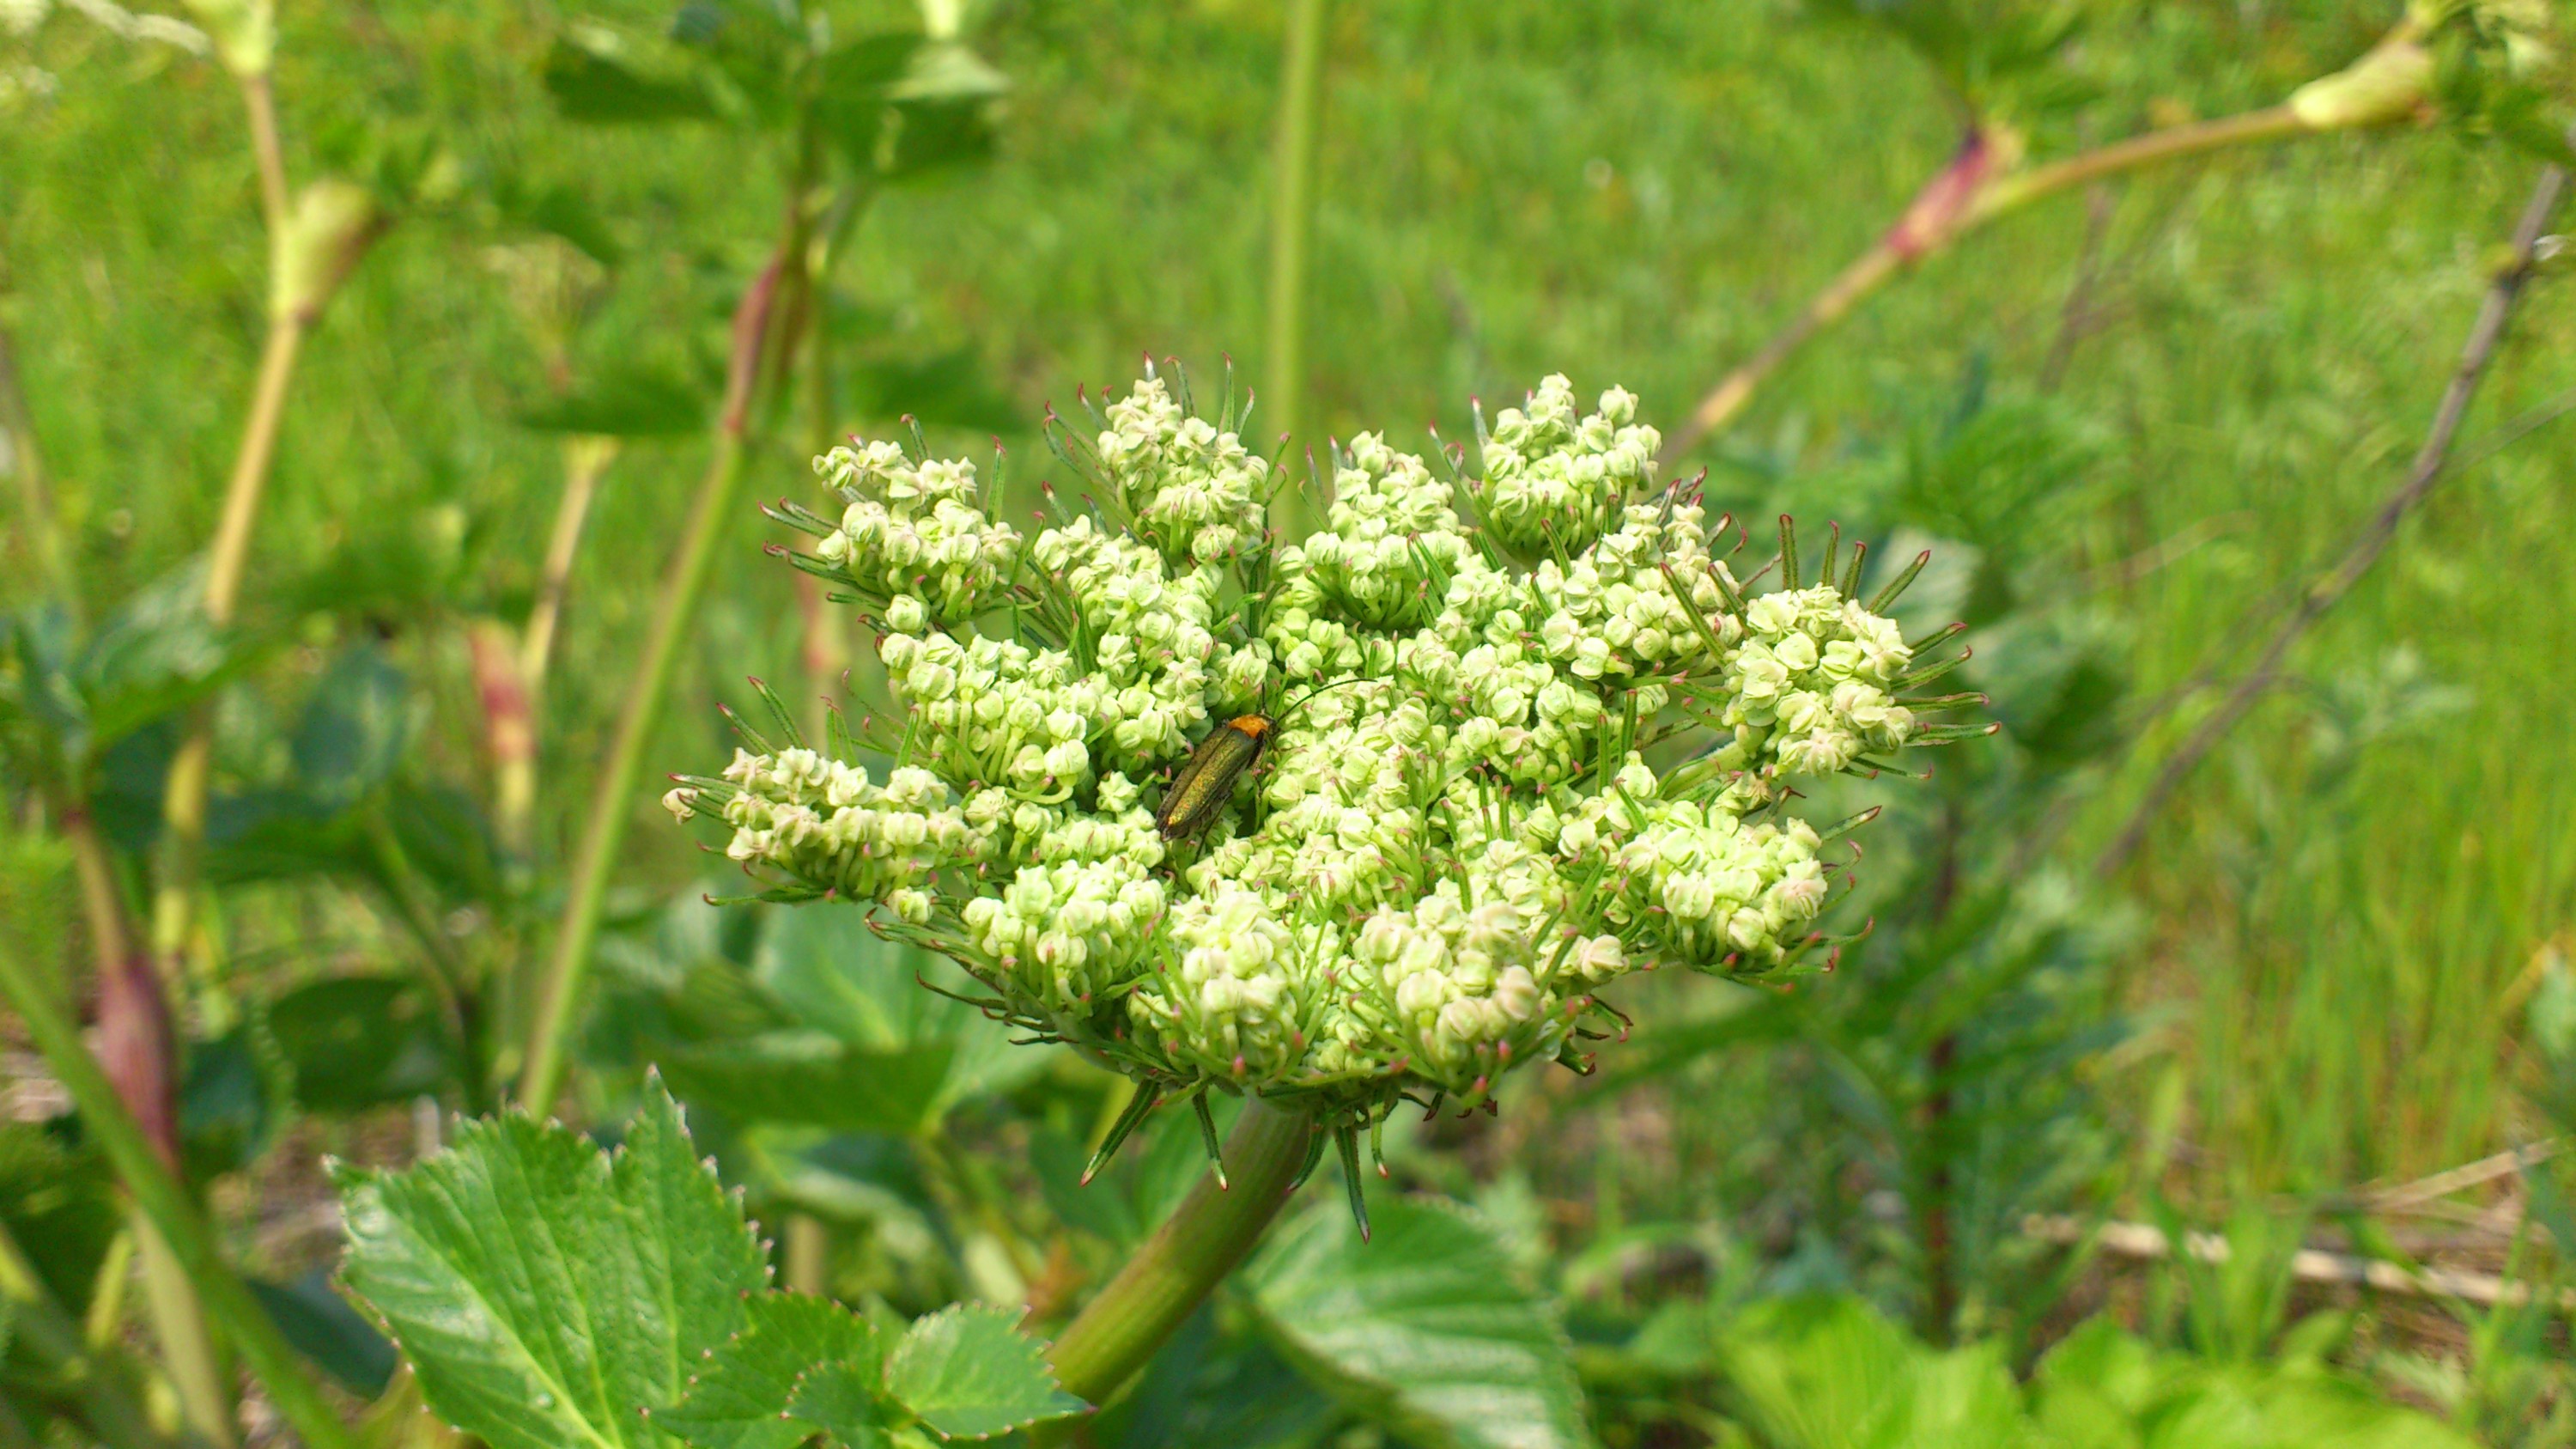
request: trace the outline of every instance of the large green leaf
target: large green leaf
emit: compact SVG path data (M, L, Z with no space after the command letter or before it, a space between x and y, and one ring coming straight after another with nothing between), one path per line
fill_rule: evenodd
M1019 1332L1015 1312L986 1305L955 1305L916 1321L887 1359L884 1370L886 1388L893 1398L945 1439L983 1439L1032 1424L1083 1412L1087 1405L1059 1387L1038 1343Z
M345 1172L341 1179L351 1249L343 1275L411 1358L428 1403L449 1422L500 1449L554 1449L568 1445L657 1449L664 1441L639 1410L675 1403L706 1353L729 1340L745 1322L747 1298L768 1281L763 1254L738 1206L694 1155L677 1108L653 1082L613 1159L571 1131L515 1113L465 1126L448 1152L401 1172Z
M1762 1302L1741 1314L1721 1333L1717 1361L1738 1412L1778 1449L1937 1449L1972 1444L1998 1449L2035 1442L1998 1344L1942 1353L1924 1348L1863 1300L1854 1297L1803 1295Z
M1552 1304L1518 1279L1496 1234L1461 1209L1430 1199L1398 1197L1372 1204L1375 1238L1364 1245L1338 1202L1312 1210L1282 1230L1247 1272L1246 1283L1267 1334L1289 1360L1347 1405L1429 1449L1554 1449L1591 1443L1570 1350Z
M871 1449L885 1441L885 1430L920 1423L944 1439L979 1439L1083 1411L1087 1406L1058 1388L1039 1345L1018 1331L1015 1314L998 1308L955 1306L919 1319L889 1348L877 1326L829 1300L771 1293L751 1300L748 1327L710 1355L679 1406L653 1415L653 1422L699 1449L791 1449L819 1433L846 1449Z

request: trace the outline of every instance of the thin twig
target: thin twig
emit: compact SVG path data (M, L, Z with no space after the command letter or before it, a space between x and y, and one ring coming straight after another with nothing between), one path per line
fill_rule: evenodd
M1755 356L1728 374L1666 443L1658 464L1669 468L1710 433L1726 425L1748 403L1758 387L1818 331L1839 320L1895 276L1995 219L2057 192L2139 168L2235 146L2310 133L2308 125L2285 105L2153 132L2048 165L1997 175L1985 169L1990 160L1974 132L1959 154L1918 193L1895 226L1827 283Z
M246 107L263 209L269 235L273 238L282 232L291 205L277 116L274 89L269 71L264 69L242 74L240 80Z
M2386 1261L2304 1247L2291 1256L2290 1275L2303 1282L2365 1287L2381 1292L2464 1301L2486 1306L2523 1306L2534 1300L2532 1285L2481 1272L2438 1268L2411 1270ZM2024 1236L2065 1246L2090 1242L2114 1256L2160 1262L2172 1256L2172 1244L2163 1230L2154 1225L2114 1221L2094 1227L2077 1218L2057 1215L2032 1215L2021 1224ZM2186 1233L2183 1248L2195 1262L2225 1264L2231 1257L2230 1243L2217 1233ZM2576 1309L2576 1290L2560 1290L2550 1298L2561 1309Z
M2533 271L2535 249L2566 188L2567 173L2553 164L2544 170L2518 220L2510 247L2510 258L2488 290L2426 438L2401 485L2387 497L2332 571L2308 589L2296 610L2274 634L2251 670L2166 762L2095 867L2098 877L2117 874L2142 844L2159 810L2197 765L2278 678L2288 652L2309 629L2351 589L2385 551L2403 521L2444 473L2450 447L2502 338L2513 309Z

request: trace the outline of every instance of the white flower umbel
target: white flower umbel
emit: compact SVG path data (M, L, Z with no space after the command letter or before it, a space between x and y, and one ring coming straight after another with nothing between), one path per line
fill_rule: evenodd
M1185 381L1149 378L1107 408L1097 435L1050 439L1083 477L1083 505L1026 541L987 515L972 466L873 442L836 450L818 465L841 490L842 513L778 512L817 541L798 561L873 612L900 719L816 749L756 740L721 776L684 781L671 808L723 818L731 853L785 899L831 895L875 906L880 929L953 955L992 991L987 1008L1044 1037L1072 1042L1139 1079L1141 1102L1213 1088L1307 1098L1342 1128L1375 1124L1399 1097L1485 1101L1503 1070L1535 1060L1587 1067L1586 1041L1617 1030L1602 993L1628 974L1672 965L1760 981L1828 965L1837 944L1817 930L1839 862L1781 783L1799 776L1875 772L1906 748L1981 732L1921 724L1917 712L1980 702L1903 693L1949 667L1921 659L1881 611L1913 570L1862 605L1860 549L1805 576L1786 522L1771 589L1748 598L1733 526L1708 521L1689 487L1648 488L1656 435L1615 388L1584 418L1562 376L1497 420L1476 478L1445 456L1443 471L1369 433L1332 452L1325 528L1275 551L1259 529L1274 472L1240 445L1231 399L1212 422L1189 414ZM1159 826L1152 807L1195 747L1221 729L1261 747L1195 832ZM851 761L863 748L892 762L880 772Z

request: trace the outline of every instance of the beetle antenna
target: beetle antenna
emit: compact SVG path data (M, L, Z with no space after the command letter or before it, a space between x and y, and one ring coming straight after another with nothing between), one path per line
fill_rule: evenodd
M1351 678L1321 684L1309 690L1279 712L1273 719L1274 724L1283 723L1295 711L1320 694L1332 688L1370 682L1355 675Z

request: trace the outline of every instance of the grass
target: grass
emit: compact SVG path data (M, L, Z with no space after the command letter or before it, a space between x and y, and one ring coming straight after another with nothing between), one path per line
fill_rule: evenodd
M2189 1003L2172 1041L2196 1074L2191 1138L2217 1187L2310 1187L2440 1168L2509 1138L2513 985L2576 895L2576 732L2566 728L2569 423L2446 483L2382 565L2296 656L2299 677L2204 767L2130 876L2157 925L2130 978L2138 998ZM1467 394L1505 401L1549 370L1630 386L1671 419L1883 226L1956 141L1941 102L1909 57L1875 38L1798 23L1785 7L1379 1L1331 6L1307 409L1336 433L1380 419L1465 433ZM2103 599L2127 628L2141 698L2243 658L2263 610L2336 553L2414 447L2534 163L2437 134L2403 133L2270 149L2118 188L2103 246L2106 328L2074 349L2061 396L2111 438L2073 544L2098 565L2204 540ZM985 45L1021 86L995 173L891 195L864 224L842 278L867 356L927 356L962 347L1021 405L1127 377L1140 348L1213 362L1260 339L1276 6L1244 0L1128 6L1000 3L985 17ZM94 602L169 568L207 535L257 347L262 274L256 196L234 90L211 66L124 45L63 16L37 42L60 95L0 134L0 234L20 287L14 321L36 422L74 518ZM336 563L377 577L388 622L443 594L512 618L525 607L561 474L555 444L511 421L546 385L545 347L488 261L489 207L401 225L313 339L254 556L253 604L291 607L297 579ZM469 172L582 191L628 252L571 362L577 376L623 356L704 373L776 204L724 136L580 132L551 117L534 77L551 6L289 7L279 90L303 175L376 97L461 133ZM1972 239L1820 341L1759 398L1737 434L1819 467L1976 363L2027 389L2047 357L2087 223L2072 197ZM541 836L562 851L632 653L703 442L641 447L612 472L577 572L550 712ZM2116 85L2092 124L2120 135L2162 104L2209 115L2264 102L2354 54L2387 17L2359 6L2145 5L2111 29ZM705 758L741 665L792 672L796 630L789 581L757 556L744 519L654 759ZM2566 298L2548 283L2530 297L2469 434L2576 384ZM2328 735L2404 644L2461 706L2351 744ZM2191 709L2166 719L2095 798L2067 851L2106 838ZM682 880L697 862L674 832L640 825L629 850L634 885ZM798 448L774 442L753 459L754 494L808 487ZM457 674L452 640L405 641L414 668Z

